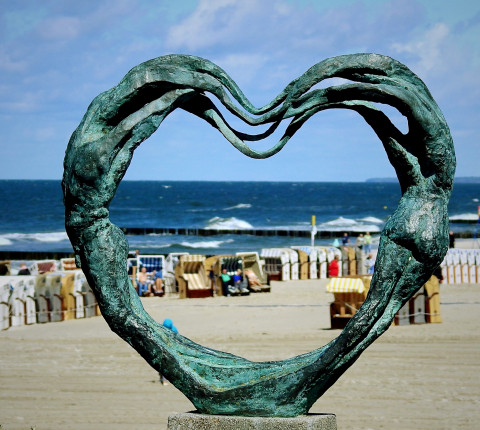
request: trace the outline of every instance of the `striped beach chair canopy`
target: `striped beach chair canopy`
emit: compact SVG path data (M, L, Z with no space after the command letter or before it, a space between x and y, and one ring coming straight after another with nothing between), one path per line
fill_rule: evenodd
M362 279L356 278L342 278L332 278L330 282L327 284L326 288L327 292L336 293L348 293L352 292L363 293L365 289Z

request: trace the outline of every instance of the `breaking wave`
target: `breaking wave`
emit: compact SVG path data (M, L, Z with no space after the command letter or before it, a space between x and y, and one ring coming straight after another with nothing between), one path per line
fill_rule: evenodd
M377 224L383 224L384 222L383 220L372 216L368 216L370 217L365 217L358 220L364 223Z
M252 229L253 227L251 224L243 220L234 217L226 218L214 217L210 219L204 229L228 230L243 229Z
M2 236L0 236L0 246L7 246L12 244L12 241Z
M60 242L69 240L66 232L48 232L44 233L11 233L0 235L0 245L9 245L14 242L23 241L33 241L49 243Z
M452 222L456 222L460 223L462 222L466 222L470 223L475 222L479 219L479 215L474 213L463 213L465 214L454 215L449 217L450 221Z
M224 244L228 243L232 243L233 242L232 238L227 240L221 241L222 240L204 241L193 242L185 241L181 242L179 245L184 246L182 247L197 249L197 248L212 249L219 248Z
M368 217L358 220L343 217L339 217L339 218L326 222L317 225L317 229L320 231L327 231L336 232L345 230L355 232L381 232L381 226L384 222L378 218L372 217Z

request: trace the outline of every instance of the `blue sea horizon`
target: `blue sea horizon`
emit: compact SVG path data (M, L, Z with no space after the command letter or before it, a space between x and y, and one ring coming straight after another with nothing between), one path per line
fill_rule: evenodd
M157 254L167 254L171 252L185 252L207 254L219 254L243 251L259 251L263 248L308 245L312 216L316 217L316 227L325 237L315 239L317 245L329 245L345 231L355 234L369 232L378 237L385 222L395 209L401 196L399 185L394 182L342 182L178 181L122 181L110 208L110 219L121 228L151 229L155 228L188 229L188 234L154 233L127 235L130 248ZM71 252L72 248L64 229L64 209L60 180L0 180L0 251ZM458 234L474 236L480 195L480 184L456 184L449 207L452 230ZM234 230L302 231L308 237L282 236L262 236L226 233ZM200 237L197 230L208 230L219 233Z

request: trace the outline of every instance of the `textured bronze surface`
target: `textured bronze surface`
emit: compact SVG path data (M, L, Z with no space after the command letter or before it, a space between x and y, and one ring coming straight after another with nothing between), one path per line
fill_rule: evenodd
M387 330L395 314L426 281L442 260L448 248L448 220L447 209L455 168L454 148L447 123L424 83L405 66L390 58L374 54L357 54L331 58L317 64L291 83L269 105L255 109L226 73L208 60L189 56L171 55L150 60L133 68L117 86L99 95L93 100L80 124L70 139L65 158L63 183L67 231L76 255L77 265L82 268L98 300L102 313L112 330L133 346L152 367L163 374L192 401L198 411L208 414L291 417L306 413L317 399L323 394L375 339ZM325 109L339 108L357 111L372 128L380 139L397 174L403 194L398 207L387 222L382 234L373 278L367 300L339 336L328 344L312 352L283 361L257 363L226 353L206 348L164 328L146 313L127 275L126 263L128 244L121 230L109 221L109 205L138 145L155 131L166 116L176 108L181 108L202 118L216 128L238 149L249 157L266 158L278 152L301 126L314 114ZM231 129L211 99L217 99L234 115L251 125L271 124L265 133L250 135ZM253 150L244 142L259 140L273 133L282 120L292 118L276 146L262 152ZM393 106L407 118L409 130L403 135L371 101ZM321 89L310 89L318 83L333 76L348 79L349 83Z

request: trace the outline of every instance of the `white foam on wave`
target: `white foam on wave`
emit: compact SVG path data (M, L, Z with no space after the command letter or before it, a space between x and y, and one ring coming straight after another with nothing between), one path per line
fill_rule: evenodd
M352 219L341 217L337 218L337 219L323 223L322 222L321 226L330 227L337 227L335 226L345 227L354 226L358 224L358 222Z
M230 238L229 240L221 241L220 240L214 241L205 241L191 242L185 241L180 243L180 245L189 248L208 248L206 249L218 248L222 245L226 243L230 243L234 241Z
M33 239L40 242L58 242L66 240L68 240L68 236L67 236L66 232L57 232L53 233L36 233L32 235L32 239Z
M375 225L361 224L356 224L358 225L353 225L346 227L339 226L337 227L331 227L327 229L318 226L318 230L322 231L339 232L346 231L362 233L368 232L371 233L376 233L381 232L381 228L379 226Z
M226 210L243 209L248 209L252 207L252 205L247 203L241 203L234 206L225 208L222 210Z
M214 217L209 220L207 225L205 229L227 230L244 229L251 229L254 227L246 221L233 217L228 218Z
M317 229L321 231L330 231L335 232L345 230L356 232L380 232L381 228L376 224L383 224L383 221L377 218L373 217L367 217L358 221L349 218L339 217L339 218L317 225Z
M2 236L0 236L0 246L4 246L11 245L12 243L12 241Z
M32 241L32 240L40 242L59 242L63 241L68 240L68 236L67 236L66 232L49 232L45 233L10 233L2 235L1 238L8 240L11 242L14 241Z
M467 213L463 214L455 215L449 217L450 221L462 222L463 221L469 222L473 222L477 221L479 217L478 214L472 213Z
M379 224L383 224L384 222L384 221L378 218L372 216L368 216L360 219L358 220L364 223Z
M169 248L175 245L173 244L157 244L147 243L148 247L155 248L159 248L157 249L164 248Z

